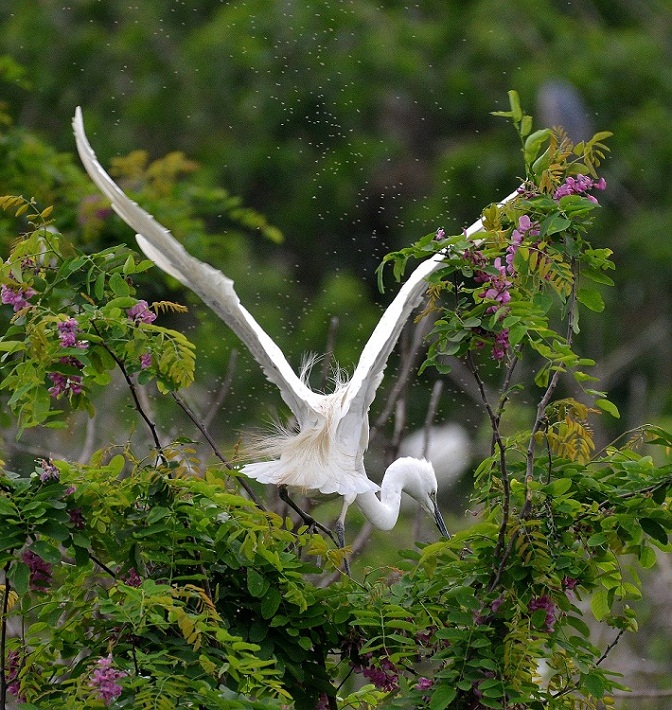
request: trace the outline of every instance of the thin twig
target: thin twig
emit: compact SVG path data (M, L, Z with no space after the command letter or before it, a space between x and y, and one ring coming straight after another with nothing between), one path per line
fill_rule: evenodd
M433 386L427 411L424 424L422 456L426 459L428 454L431 434L431 430L437 411L444 384L443 380L436 380Z
M131 393L136 409L149 428L158 458L163 464L168 463L159 439L157 428L155 424L146 413L140 401L138 394L137 386L127 371L123 362L103 341L102 344L106 351L110 354L122 373ZM95 331L98 332L94 324Z
M238 350L234 348L231 351L227 368L223 381L207 413L203 419L203 426L208 428L216 415L220 410L229 392L233 379L238 359Z
M494 411L486 395L483 381L472 357L471 351L467 351L466 362L475 379L480 392L483 404L489 417L493 434L493 454L495 446L499 452L503 499L502 503L502 520L494 553L495 559L499 559L499 566L490 583L490 590L492 590L500 576L507 559L508 555L501 553L504 547L510 514L510 485L506 463L506 448L499 432L499 412Z
M6 651L7 629L7 619L9 607L9 595L10 591L9 572L10 562L8 561L4 568L4 587L1 622L0 629L0 708L6 708L8 678L6 674L5 661L7 656Z
M413 333L413 337L406 357L402 358L397 379L389 394L383 409L371 427L369 439L370 444L376 438L382 428L386 425L405 386L418 361L422 342L429 332L433 322L431 318L426 317L417 323Z
M624 634L626 629L621 628L618 633L612 642L608 645L603 653L600 657L596 662L596 665L600 665L607 657L609 654L618 643Z
M365 521L353 543L349 546L350 550L350 559L352 559L363 549L369 538L373 529L372 523ZM343 576L343 572L339 570L335 570L331 575L319 581L318 586L324 588L329 586Z
M535 437L544 424L546 409L558 385L561 376L566 371L559 367L554 372L544 394L537 407L535 418L530 435L526 456L526 474L525 478L526 492L526 499L519 516L521 520L528 515L532 500L532 490L530 486L533 480L535 444ZM574 316L576 304L576 299L578 275L578 267L575 259L573 265L574 279L568 307L568 319L566 340L567 346L571 348L574 330Z
M171 392L172 397L193 423L199 430L206 440L215 455L225 466L229 470L233 472L234 468L228 460L224 456L207 429L185 402L181 399L177 393ZM260 509L265 511L265 508L245 479L238 477L238 481L252 500Z
M319 391L325 391L329 377L331 365L334 355L335 342L339 324L339 318L336 316L331 316L328 329L324 355L323 355L320 374L319 387Z
M672 697L672 689L658 690L650 689L652 690L638 690L621 691L615 691L613 694L614 697L623 698L657 698Z

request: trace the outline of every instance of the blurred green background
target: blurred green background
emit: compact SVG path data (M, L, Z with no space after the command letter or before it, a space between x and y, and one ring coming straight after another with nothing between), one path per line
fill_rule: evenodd
M385 295L377 292L373 272L384 254L442 226L453 233L472 222L485 204L511 192L523 171L513 128L489 112L508 108L507 91L515 88L538 126L562 123L577 141L599 130L613 130L612 153L600 171L608 185L592 240L615 251L617 288L605 290L606 311L583 318L578 350L598 360L597 374L623 412L619 422L605 416L594 424L601 445L641 422L672 423L670 320L672 281L672 4L667 0L510 0L343 1L85 0L13 0L0 6L0 192L35 196L43 205L56 203L57 226L82 248L97 249L134 238L118 218L97 212L95 190L78 166L70 125L75 106L82 105L89 137L103 164L141 148L151 161L178 150L197 165L182 163L161 182L127 168L123 183L196 254L232 276L242 300L298 366L303 352L323 352L332 338L339 365L351 369L383 306L397 289L389 280ZM167 298L190 303L190 314L162 321L187 331L200 348L198 383L185 397L205 417L226 379L235 338L177 284L153 271L140 291L147 300ZM108 392L95 420L76 419L69 437L40 431L15 442L10 421L5 421L5 455L17 466L38 454L83 456L94 447L130 438L134 420L121 385L116 399ZM282 403L245 353L240 353L224 403L211 424L217 436L232 451L244 426L263 424ZM645 612L655 619L621 662L629 683L645 688L670 686L672 606L668 600L672 570ZM436 420L464 425L476 456L482 451L482 411L459 367L445 380ZM422 427L435 374L411 378L401 430ZM157 399L153 406L167 436L185 434L185 424L173 406ZM374 443L371 477L379 479L383 461L396 446L391 423ZM5 250L21 226L4 214L0 219L0 239ZM445 507L464 525L465 498L453 495ZM511 409L511 427L527 420L526 401ZM394 377L389 376L373 412L374 421L382 409ZM661 698L636 701L638 708L669 707ZM285 240L278 244L272 227L281 230Z

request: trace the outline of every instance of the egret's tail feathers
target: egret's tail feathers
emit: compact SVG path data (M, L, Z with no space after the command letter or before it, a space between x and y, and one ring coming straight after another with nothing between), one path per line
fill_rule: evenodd
M309 428L296 432L278 427L275 431L255 437L246 448L246 458L266 458L271 460L251 463L244 466L241 472L260 482L294 487L305 492L318 491L323 494L355 495L379 490L379 486L367 478L356 451L345 451L332 440L324 427Z

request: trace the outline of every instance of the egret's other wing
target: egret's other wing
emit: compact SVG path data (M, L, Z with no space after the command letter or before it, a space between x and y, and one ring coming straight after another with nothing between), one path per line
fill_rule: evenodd
M396 343L403 327L413 310L419 305L428 286L427 278L444 264L445 253L439 252L418 265L387 308L366 344L352 378L348 384L344 409L348 411L348 417L343 417L342 426L346 427L353 423L352 441L358 437L358 422L365 418L383 377L383 372L390 354ZM465 231L466 236L472 236L483 228L482 220L478 220ZM502 205L510 201L520 193L516 190L498 204Z
M124 221L136 231L138 243L143 252L164 271L175 278L199 296L236 334L261 366L267 378L279 388L283 399L297 418L300 424L313 417L319 395L313 392L303 383L290 366L282 352L241 303L233 287L233 281L216 269L190 255L174 238L169 231L124 194L101 166L85 135L81 110L78 106L73 122L73 126L79 155L91 179L111 202L114 209Z

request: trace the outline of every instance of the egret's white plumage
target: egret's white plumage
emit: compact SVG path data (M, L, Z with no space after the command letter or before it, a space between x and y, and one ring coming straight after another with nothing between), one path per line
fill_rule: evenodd
M332 394L313 392L288 363L283 353L242 305L233 287L233 281L216 269L190 255L161 224L125 195L100 165L85 135L81 110L77 108L73 125L79 155L90 177L111 202L118 215L138 233L136 237L141 250L160 268L198 295L236 334L261 366L268 380L278 387L283 399L296 418L298 432L279 432L265 443L265 453L272 459L246 465L242 472L261 482L299 487L304 490L343 495L344 503L339 522L342 528L347 508L355 499L369 520L377 527L389 530L396 523L402 489L418 500L433 518L443 534L448 535L436 504L436 480L432 466L423 459L401 458L388 467L380 487L380 497L376 496L379 486L366 477L363 459L369 436L368 411L383 377L384 368L405 322L420 302L427 287L426 278L442 265L443 255L439 253L418 265L387 308L366 344L351 379L338 382ZM479 220L466 231L469 236L483 228Z

